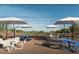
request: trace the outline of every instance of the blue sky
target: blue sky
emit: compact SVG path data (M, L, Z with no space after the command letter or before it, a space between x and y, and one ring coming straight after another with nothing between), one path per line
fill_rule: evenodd
M53 4L45 5L43 4L39 5L35 4L37 5L31 5L33 4L29 5L25 4L26 5L22 4L20 5L0 5L0 17L14 16L19 17L23 19L27 22L32 25L32 28L28 29L25 30L29 31L27 30L32 31L43 31L41 30L46 31L50 31L51 29L44 28L47 27L45 26L52 24L58 20L65 17L71 16L75 17L79 17L79 5L57 5L55 4L51 5Z

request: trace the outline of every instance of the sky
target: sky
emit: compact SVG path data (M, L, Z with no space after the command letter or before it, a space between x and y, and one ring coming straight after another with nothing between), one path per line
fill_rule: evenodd
M10 5L6 4L8 5L5 4L1 5L0 6L0 18L12 16L10 17L18 17L23 19L29 24L33 27L31 28L27 28L26 30L26 28L23 30L30 31L49 31L53 29L48 29L45 27L51 24L53 24L60 19L66 17L71 17L69 16L75 17L79 17L79 5L75 4L77 5L71 5L73 4L69 5L61 4L63 5L59 4L61 5L57 4L16 4L12 5L8 4Z

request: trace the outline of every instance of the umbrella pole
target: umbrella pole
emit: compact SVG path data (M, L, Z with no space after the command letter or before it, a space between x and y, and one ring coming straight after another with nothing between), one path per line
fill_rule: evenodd
M6 25L6 40L7 38L7 23Z
M74 38L74 23L72 26L72 41Z
M72 29L72 40L74 39L73 36L74 38L74 33L73 35L74 29L74 24L71 26L73 26Z
M64 38L65 36L65 23L64 25Z
M14 39L15 37L15 28L13 23L14 34Z
M71 39L71 30L69 28L69 39Z

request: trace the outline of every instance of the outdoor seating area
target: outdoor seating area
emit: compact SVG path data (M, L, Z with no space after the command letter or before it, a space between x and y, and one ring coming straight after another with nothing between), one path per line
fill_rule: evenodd
M67 38L67 37L61 37L61 38L59 38L59 35L57 35L57 37L55 38L52 35L49 35L50 39L48 39L47 44L45 43L46 45L48 44L50 46L52 45L49 42L51 41L53 44L57 46L61 46L61 47L64 47L73 52L75 52L75 53L79 53L79 49L78 49L79 48L79 44L78 43L79 43L79 41L77 41L74 39L74 37L73 37L74 34L73 34L73 32L72 32L72 38L71 39L68 39L70 37L70 34L69 34L69 37ZM75 24L77 25L79 21L79 18L76 18L76 17L67 17L67 18L63 18L63 19L61 19L55 23L54 23L55 25L49 25L49 26L47 26L47 28L58 28L58 26L56 26L56 24L58 25L61 25L64 24L64 28L65 28L65 24L71 24L74 25ZM54 40L57 41L57 44L54 42L54 43L52 42L52 40ZM65 29L64 29L64 35L65 35ZM73 31L74 31L74 28L73 28ZM58 42L58 41L61 41L61 42ZM59 43L61 43L59 44ZM62 44L62 43L64 43ZM70 30L69 30L70 31ZM70 32L69 32L70 33ZM59 34L59 33L58 33ZM73 39L74 39L74 40ZM75 48L76 47L76 48Z
M14 27L14 24L27 24L25 21L19 18L16 18L16 17L7 17L7 18L2 18L2 19L0 19L0 24L6 24L6 33L5 34L6 34L5 39L3 37L0 38L0 47L7 50L7 51L10 52L10 50L12 50L17 48L20 48L23 49L23 46L25 44L26 41L26 37L22 43L20 42L20 37L16 37L16 34L15 34L15 27ZM13 24L13 27L14 27L14 34L13 34L13 38L8 38L8 36L7 36L7 30L8 29L7 26L8 24ZM31 27L31 26L25 26L25 25L18 28L27 28L27 27ZM2 35L1 36L2 36Z
M24 44L26 43L27 39L25 39L22 41L21 42L20 37L17 37L13 38L8 38L5 40L4 41L1 37L0 40L0 49L4 49L5 51L5 48L7 52L11 52L13 50L19 49L23 49ZM30 41L30 40L29 39L29 41Z
M63 5L65 6L65 10L61 5L54 5L56 6L50 5L24 5L26 4L21 5L17 4L19 5L6 5L8 6L7 8L5 4L4 6L0 6L2 8L0 12L1 12L0 17L0 54L2 53L6 54L5 53L13 54L14 52L15 54L20 53L18 54L23 53L36 53L40 54L38 53L43 53L47 54L47 53L51 54L49 53L55 54L53 53L58 54L56 53L60 54L64 53L65 54L71 54L75 53L75 54L79 53L79 16L77 14L79 6L73 8L70 4L70 6L68 5ZM76 13L72 13L72 11L74 12L75 9L77 11L75 11Z
M55 34L51 33L47 36L35 36L31 37L27 35L22 34L24 35L19 34L21 35L17 37L15 30L16 32L16 28L32 28L29 24L28 26L27 23L24 23L26 22L21 19L13 17L11 18L12 17L1 19L0 18L0 23L5 24L6 24L6 28L5 39L2 37L0 39L0 48L4 49L5 51L5 49L9 52L11 52L11 50L19 49L23 49L26 42L27 41L29 41L33 38L37 38L35 40L41 41L41 44L37 43L36 45L38 45L51 48L56 49L62 49L63 48L68 50L72 52L73 53L79 53L78 49L79 51L78 47L79 49L79 42L74 40L73 39L73 32L71 36L72 39L67 39L67 38L62 36L61 38L58 32ZM79 18L69 17L67 18L65 18L56 22L55 24L66 24L64 23L71 24L76 24L76 20L78 24L78 22ZM7 31L8 27L7 29L7 24L13 24L14 29L12 30L14 30L13 35L13 37L11 38L8 37ZM55 25L51 24L53 25L49 25L45 27L48 28L57 28L55 29L60 28L59 26ZM19 25L15 27L14 28L14 24L20 24L20 25ZM22 24L26 24L27 25L23 25L25 26L21 25ZM58 31L56 30L54 31L53 29L53 32ZM64 34L65 36L65 31ZM73 19L73 23L72 21ZM70 35L69 36L70 38Z

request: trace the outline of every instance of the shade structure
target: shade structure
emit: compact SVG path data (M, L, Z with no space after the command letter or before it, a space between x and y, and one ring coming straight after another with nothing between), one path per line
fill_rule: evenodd
M0 24L27 24L23 19L15 17L8 17L4 18L0 18Z
M20 24L22 25L17 25L16 24L15 29L20 30L17 28L21 28L22 30L28 28L32 28L32 26L28 24ZM25 32L26 31L23 31L23 35Z
M46 28L51 28L56 30L52 30L55 31L58 29L56 28L61 28L59 26L51 24L51 25L46 26ZM52 40L52 34L48 35L51 37ZM57 32L57 34L58 34L58 33ZM56 38L55 37L55 39L56 39Z
M32 28L32 26L27 24L20 24L22 25L18 25L14 28Z
M59 26L51 24L51 25L46 26L46 28L59 28Z
M68 17L61 19L56 22L55 24L75 24L79 23L79 18L77 17Z
M0 18L0 24L6 24L6 39L7 37L7 24L13 24L13 28L14 26L14 24L27 24L23 19L15 17L7 17L3 18ZM15 36L15 27L14 29L14 38Z
M71 25L78 24L79 22L79 18L77 17L68 17L61 19L56 22L55 24L64 24L64 28L65 28L65 24L73 24ZM73 31L72 33L72 40L73 38Z

